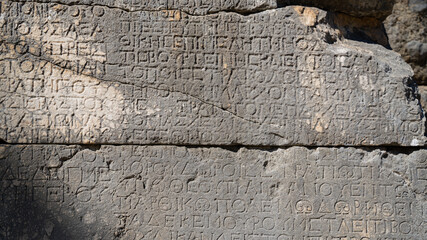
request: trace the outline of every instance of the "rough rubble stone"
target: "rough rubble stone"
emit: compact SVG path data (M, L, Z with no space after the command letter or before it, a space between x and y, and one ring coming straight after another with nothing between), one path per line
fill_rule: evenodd
M99 6L3 2L2 6L0 58L1 82L0 138L9 143L34 143L185 144L228 145L232 144L281 146L294 145L390 145L416 146L425 144L425 116L414 93L415 87L411 80L412 70L398 55L380 46L339 39L338 33L329 25L326 12L315 8L291 7L265 11L245 16L234 13L220 13L203 16L192 16L178 10L156 11L129 11Z
M232 150L217 148L191 148L171 146L94 146L90 147L51 145L12 146L4 145L0 149L0 212L0 236L4 239L215 239L343 239L373 240L396 239L423 239L427 228L427 149L414 151L352 148L311 148L297 147L260 150L243 148Z
M290 5L302 5L321 8L326 10L345 13L357 17L372 17L378 19L384 19L391 14L395 0L336 0L277 0L279 6Z
M389 39L391 47L396 51L400 53L405 60L409 63L414 70L414 79L420 84L427 84L427 1L423 0L418 1L398 0L394 7L393 14L386 19L384 23Z

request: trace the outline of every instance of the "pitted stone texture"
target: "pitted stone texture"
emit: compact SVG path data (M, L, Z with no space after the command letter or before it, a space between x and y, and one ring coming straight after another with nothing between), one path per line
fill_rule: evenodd
M374 150L351 148L314 148L294 147L286 149L259 150L242 148L232 151L219 148L191 148L167 146L105 146L88 148L55 145L3 146L0 151L0 211L0 235L2 239L170 239L357 239L423 239L427 228L427 150L422 150L397 153L378 149Z
M0 138L9 143L86 143L135 144L158 143L164 144L249 145L284 146L291 145L424 145L425 116L414 94L415 87L411 80L412 70L397 54L380 46L338 39L338 33L327 24L326 12L312 8L290 7L243 16L235 13L221 13L204 16L191 16L179 11L143 11L131 12L99 6L13 3L6 1L2 4L0 60L1 82Z
M371 17L379 19L385 19L392 11L395 0L332 0L277 0L279 6L291 5L301 5L321 8L330 11L340 12L352 15L358 17Z
M196 15L203 15L223 11L231 11L238 12L243 14L262 11L264 10L277 8L277 4L276 0L15 0L16 2L29 3L29 4L36 3L56 3L68 5L77 5L98 6L104 6L110 8L118 8L128 12L139 11L171 10L181 10L189 14Z
M414 70L414 79L420 84L427 84L427 1L423 0L416 1L398 0L394 8L393 14L388 17L384 23L388 35L391 47L402 55L405 60L409 63Z
M356 17L371 17L379 19L383 19L391 13L393 8L394 0L348 0L344 1L336 0L304 0L212 0L208 1L202 0L145 0L147 1L133 0L14 0L14 2L31 3L55 3L73 6L74 5L101 6L112 8L118 8L129 12L138 11L173 10L181 10L193 15L204 15L221 11L231 11L244 14L258 12L270 9L274 9L290 5L301 5L321 8L328 11L333 11L340 12L352 15Z

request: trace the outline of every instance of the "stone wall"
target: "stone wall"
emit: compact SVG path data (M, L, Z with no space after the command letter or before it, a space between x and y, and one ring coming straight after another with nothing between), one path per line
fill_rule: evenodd
M400 55L388 49L388 40L381 22L393 9L390 1L350 1L346 4L322 1L310 2L259 0L237 1L188 1L180 0L158 1L96 0L15 1L2 0L0 4L0 212L0 239L298 239L354 240L423 239L427 225L427 175L426 118L419 97L426 93L425 87L418 88L411 68ZM292 5L297 3L329 9Z

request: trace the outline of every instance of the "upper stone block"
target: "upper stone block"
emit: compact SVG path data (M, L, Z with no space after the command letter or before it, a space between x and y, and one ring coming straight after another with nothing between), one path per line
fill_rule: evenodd
M236 144L281 146L294 145L366 145L422 145L425 141L425 117L415 93L416 88L411 79L413 71L397 54L380 46L339 39L339 34L327 23L326 12L314 8L290 7L265 11L247 16L224 12L202 16L192 16L177 10L151 11L130 11L99 6L34 3L18 3L3 1L1 6L0 83L0 138L9 143L40 143L183 144L232 145Z

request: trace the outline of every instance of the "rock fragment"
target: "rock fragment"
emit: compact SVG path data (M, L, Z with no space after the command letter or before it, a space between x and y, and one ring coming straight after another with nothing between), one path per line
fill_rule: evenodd
M409 63L414 70L414 77L418 84L427 84L427 13L426 11L427 1L416 1L398 0L394 7L393 12L384 22L387 33L389 37L390 44L393 49L401 54L404 59Z

